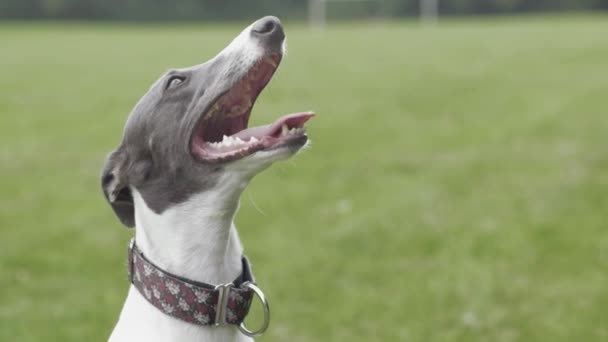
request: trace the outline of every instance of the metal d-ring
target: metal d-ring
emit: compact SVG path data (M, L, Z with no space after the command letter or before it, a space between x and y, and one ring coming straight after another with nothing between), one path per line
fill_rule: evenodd
M258 297L263 305L264 315L264 321L261 327L256 331L251 331L246 328L244 321L239 325L239 330L244 334L250 337L254 337L262 335L266 331L269 326L270 316L269 304L263 292L254 284L250 282L246 282L242 284L242 288L243 287L251 289Z

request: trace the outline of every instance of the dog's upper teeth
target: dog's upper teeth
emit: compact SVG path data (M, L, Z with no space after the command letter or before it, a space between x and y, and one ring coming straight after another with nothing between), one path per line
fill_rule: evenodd
M271 58L267 58L266 61L269 64L275 68L277 67L277 63Z
M287 135L287 134L289 131L289 129L287 125L285 124L283 124L281 130L282 128L281 133L281 135Z
M251 137L250 142L253 143L257 143L259 140L255 137Z
M229 112L228 116L233 116L240 115L242 113L241 108L242 107L237 105L232 107L230 113Z

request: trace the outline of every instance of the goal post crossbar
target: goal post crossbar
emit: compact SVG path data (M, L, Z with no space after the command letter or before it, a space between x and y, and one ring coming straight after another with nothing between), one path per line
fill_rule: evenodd
M309 23L311 27L319 28L323 28L326 26L327 18L327 9L328 3L350 3L373 2L381 2L387 0L308 0ZM434 23L437 21L438 17L439 0L420 0L420 18L423 23Z

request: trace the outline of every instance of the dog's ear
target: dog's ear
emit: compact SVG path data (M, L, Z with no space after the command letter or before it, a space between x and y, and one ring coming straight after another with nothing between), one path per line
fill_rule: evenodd
M128 169L128 163L126 153L119 148L119 149L110 154L103 169L101 179L101 184L104 195L117 216L124 225L130 228L135 227L135 221L134 204L132 195L129 186L127 171Z

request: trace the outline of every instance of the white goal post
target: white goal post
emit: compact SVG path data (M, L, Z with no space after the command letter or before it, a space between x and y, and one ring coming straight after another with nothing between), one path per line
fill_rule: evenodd
M323 28L326 26L327 18L327 11L328 1L333 3L340 2L344 3L349 2L358 2L381 1L387 1L385 0L308 0L308 14L310 26L316 28ZM438 16L438 12L439 0L420 0L420 13L419 13L421 21L425 23L433 23L437 22Z
M436 23L438 18L439 6L438 0L420 0L420 18L422 22L427 23Z

